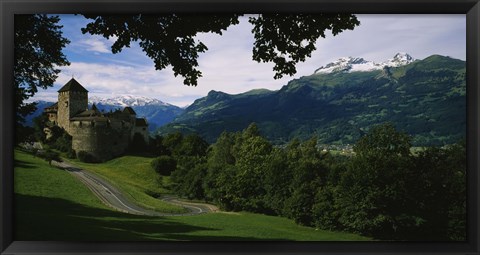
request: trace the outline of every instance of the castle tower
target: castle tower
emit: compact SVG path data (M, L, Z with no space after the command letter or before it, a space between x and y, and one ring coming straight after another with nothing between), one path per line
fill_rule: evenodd
M70 119L80 112L84 111L88 109L88 91L80 84L73 78L63 86L58 92L58 107L57 118L58 126L62 127L70 134Z

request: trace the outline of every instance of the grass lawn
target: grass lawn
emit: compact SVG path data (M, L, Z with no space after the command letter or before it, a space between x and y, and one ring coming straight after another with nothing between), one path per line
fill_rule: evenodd
M316 230L312 228L299 226L292 221L284 218L248 213L214 213L197 216L155 217L131 215L114 211L104 205L79 181L67 172L49 166L47 162L16 149L15 154L15 195L14 199L15 205L14 240L100 241L174 240L330 240L370 240L367 238L353 234ZM135 184L133 176L130 184L134 187L142 187L142 182L147 182L148 178L138 177L139 183ZM111 162L105 164L115 166L120 163Z
M176 213L187 212L184 208L172 205L164 202L156 198L162 194L166 194L170 193L167 189L163 188L169 184L169 177L162 177L153 170L150 165L151 158L136 156L123 156L100 164L84 163L77 160L67 160L86 170L94 173L104 178L116 186L125 194L128 199L145 208L161 212Z

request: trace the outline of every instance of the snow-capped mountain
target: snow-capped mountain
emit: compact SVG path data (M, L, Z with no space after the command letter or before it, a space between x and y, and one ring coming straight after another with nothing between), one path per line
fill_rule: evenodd
M95 96L89 97L89 103L118 106L120 107L124 107L131 106L129 107L140 106L156 105L159 106L174 106L157 99L140 96L124 95L120 95L122 96L118 96L111 98L102 98Z
M408 54L406 53L397 53L393 58L381 63L381 65L386 66L393 67L397 67L409 64L417 60Z
M321 67L315 70L314 74L334 73L343 72L361 72L377 70L382 70L385 66L393 67L397 67L409 64L417 60L412 57L406 53L397 53L394 57L385 61L380 63L376 63L372 61L368 61L362 58L345 57L338 59L338 60Z
M107 112L111 110L122 109L128 106L133 108L137 115L137 117L145 117L149 124L149 130L152 131L159 127L171 122L179 115L184 112L185 109L174 105L169 104L157 99L150 98L139 96L124 95L111 98L101 98L97 96L93 96L89 97L89 108L94 102L98 109L103 112ZM26 117L26 125L33 126L33 118L41 114L45 108L53 104L53 102L37 101L37 111Z
M149 130L152 131L161 126L170 122L183 112L185 110L175 105L166 103L160 100L143 96L122 95L111 98L101 98L97 96L93 96L89 97L89 105L95 103L99 110L106 112L117 109L122 109L125 107L132 107L138 117L145 117L149 123Z

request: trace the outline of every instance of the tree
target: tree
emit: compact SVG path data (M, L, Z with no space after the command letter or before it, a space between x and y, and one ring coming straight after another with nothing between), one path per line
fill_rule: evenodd
M89 33L93 35L101 35L106 38L117 37L112 47L112 53L118 53L125 47L129 47L132 41L139 41L140 46L153 61L157 70L161 70L171 65L175 76L180 75L184 77L184 84L196 86L198 78L202 76L201 71L197 70L199 53L203 53L208 49L206 45L194 38L199 33L213 33L220 34L230 26L239 24L239 14L207 15L179 14L167 14L159 16L139 14L135 15L83 15L87 18L94 20L81 29L83 33ZM325 37L326 30L336 35L345 30L352 30L361 23L351 14L294 14L290 15L278 14L260 14L249 17L249 22L254 25L253 32L255 40L253 50L253 60L260 62L274 62L275 79L281 78L284 74L291 75L296 73L295 65L309 57L316 48L314 44L319 37Z
M151 165L154 170L161 175L168 176L174 171L175 171L177 165L177 161L173 158L170 156L163 155L151 161Z
M414 170L410 174L410 182L406 184L409 185L411 205L409 210L414 212L422 218L422 225L414 231L424 241L426 235L428 239L435 240L466 240L466 152L464 143L460 143L441 148L431 147L419 153L414 162Z
M174 132L176 133L171 133L164 137L162 141L162 144L165 149L166 147L166 154L171 155L173 155L177 147L179 147L182 142L184 138L183 134L179 132Z
M205 194L203 184L207 170L206 154L209 144L196 134L189 134L183 138L177 135L171 136L171 141L180 141L180 144L174 144L172 156L177 162L175 171L172 172L171 179L174 185L176 192L183 196L193 199L205 199Z
M219 204L224 208L231 208L229 201L224 194L229 189L230 181L234 172L235 158L233 154L233 147L235 144L235 138L237 135L233 133L223 132L211 147L207 154L207 163L208 169L203 184L205 192L205 199Z
M264 212L266 207L264 202L265 190L265 169L269 155L272 149L272 145L264 138L260 136L251 136L246 139L238 141L236 145L239 147L236 156L236 172L232 182L236 188L232 190L236 205L238 209L256 212ZM248 135L251 130L248 128L243 132L242 137Z
M293 174L289 167L289 163L287 159L287 153L282 149L276 148L272 150L272 151L267 160L265 168L265 176L264 187L266 192L265 197L265 203L270 211L265 212L280 215L282 215L285 207L285 202L287 198L291 195L290 187L290 183L292 179Z
M186 136L181 140L181 142L176 147L173 152L174 155L180 157L202 157L206 155L209 144L198 135L196 134L190 134Z
M293 161L289 161L289 167L292 172L292 179L290 183L290 192L292 195L286 200L285 205L284 212L288 217L293 219L298 223L304 225L312 225L314 222L313 213L313 209L315 202L315 196L318 190L324 182L325 177L328 171L321 155L317 148L317 139L315 136L301 144L298 144L298 141L294 141L287 147L289 150L288 155L291 155Z
M397 155L398 156L406 156L410 154L411 141L411 137L404 133L397 131L394 126L390 123L386 123L380 125L374 126L368 134L364 136L355 144L353 149L358 156L363 157L389 157Z
M17 125L22 125L25 116L35 111L36 107L36 103L25 103L27 99L35 95L39 88L45 89L52 86L60 71L57 67L70 65L62 51L62 50L70 41L62 37L61 27L63 26L58 25L59 17L40 14L34 15L15 15L14 36L15 45L14 78L16 121Z
M47 116L43 114L34 118L33 120L34 136L36 141L45 142L46 140L46 135L44 130L46 121L47 121Z
M295 65L300 62L303 62L316 49L315 44L316 40L320 37L325 38L325 31L330 30L334 36L347 29L351 30L360 23L353 14L292 14L288 15L282 14L264 14L252 17L248 21L254 25L253 31L255 39L253 51L253 59L258 62L273 62L275 65L273 69L275 72L274 79L282 78L284 74L292 76L296 73Z
M162 136L158 135L154 136L156 137L150 138L149 143L150 146L149 151L158 156L163 155L170 155L170 153L167 148L163 145L163 141L164 139Z
M173 184L173 189L180 195L186 197L190 199L205 199L204 185L203 184L207 170L206 157L195 157L182 157L178 162L176 170L172 172L171 177Z
M56 151L47 150L44 155L44 159L48 162L51 167L52 161L56 161L61 162L61 159L59 153L55 152Z
M390 124L382 124L372 128L369 133L360 139L354 146L355 156L352 160L339 185L336 199L340 210L339 222L348 230L384 239L395 239L400 237L403 233L408 231L409 226L413 226L418 223L418 217L408 210L408 193L406 184L411 163L410 144L410 137L406 134L399 132Z

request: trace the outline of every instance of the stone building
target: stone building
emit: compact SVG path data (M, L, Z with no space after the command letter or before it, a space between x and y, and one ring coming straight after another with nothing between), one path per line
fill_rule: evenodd
M77 154L83 151L91 155L100 160L106 160L124 153L135 137L141 137L147 144L149 139L148 132L148 124L145 118L137 118L134 110L130 107L126 107L122 110L111 111L106 113L100 111L94 103L90 109L88 107L88 91L73 78L58 91L58 102L49 107L45 108L44 113L46 114L50 124L56 125L64 129L68 134L72 136L72 148Z
M57 119L58 103L56 103L48 107L44 108L44 114L46 114L48 121L53 124L56 125L57 123L56 124Z

